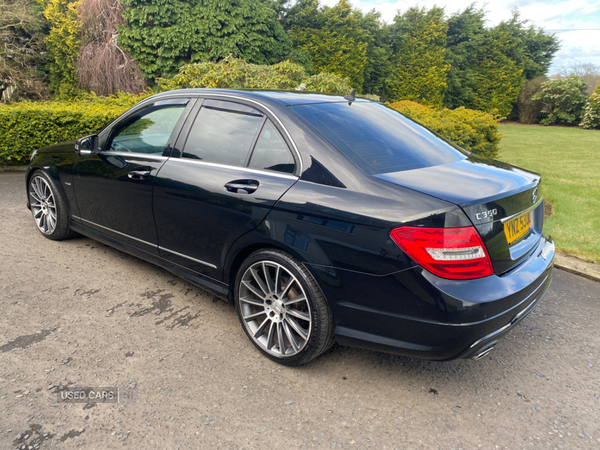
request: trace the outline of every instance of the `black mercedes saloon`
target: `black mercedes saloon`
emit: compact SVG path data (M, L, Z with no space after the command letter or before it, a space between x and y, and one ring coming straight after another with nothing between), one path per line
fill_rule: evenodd
M435 360L482 357L537 304L551 283L555 249L552 240L543 235L544 207L538 174L471 154L384 105L356 98L302 93L191 89L167 92L144 99L96 135L35 150L26 176L28 205L39 231L49 239L62 240L79 233L158 265L233 303L245 333L260 352L282 365L301 365L320 355L334 343Z

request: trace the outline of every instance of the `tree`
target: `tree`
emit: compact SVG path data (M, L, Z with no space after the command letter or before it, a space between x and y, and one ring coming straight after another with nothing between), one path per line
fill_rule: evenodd
M43 16L41 7L33 0L0 0L0 100L5 91L9 90L11 102L24 99L39 100L46 98L48 94L43 69L46 63L44 55L45 50L44 35L47 27L47 23Z
M574 75L570 75L567 77L555 80L549 80L542 84L542 91L537 94L532 98L535 100L541 100L543 104L542 112L546 113L546 117L539 122L546 125L561 124L577 124L581 115L584 106L588 98L587 93L587 85L584 80Z
M448 85L444 100L444 106L454 109L462 106L473 108L477 95L478 81L480 68L479 63L485 52L483 45L487 32L484 26L485 14L484 9L476 9L472 4L463 11L453 14L448 20L446 62L450 67L448 74Z
M124 24L122 17L123 7L119 0L83 0L79 12L79 19L81 23L81 46L79 58L77 64L77 75L79 87L103 96L113 95L120 91L137 94L143 91L147 85L139 66L128 53L119 47L116 26Z
M182 64L192 62L218 61L230 55L258 64L273 64L285 58L291 50L291 41L283 29L276 13L278 3L258 0L193 0L189 1L175 0L122 0L126 7L123 16L126 25L119 28L119 45L126 49L137 60L147 79L153 81L156 77L174 75Z
M518 44L507 32L501 29L495 28L486 33L482 45L482 54L478 65L475 95L472 104L472 108L493 113L505 118L511 111L513 106L524 83L523 70L515 61L508 56Z
M360 93L363 87L365 68L367 61L368 33L361 27L361 15L354 14L348 0L340 0L334 7L320 7L318 0L306 0L298 2L290 11L286 23L291 25L291 33L295 50L306 51L311 55L313 73L327 72L340 76L349 78L353 87Z
M412 7L403 14L397 15L391 28L393 52L391 60L393 68L386 83L389 95L393 100L412 100L436 107L441 107L447 87L447 74L450 68L445 62L448 26L444 19L444 10L435 6L428 11L424 8Z
M514 39L518 44L512 47L510 53L506 55L513 60L516 64L524 69L524 75L526 79L532 79L541 76L545 76L552 62L553 56L560 48L559 40L555 35L546 33L541 29L534 26L527 20L521 20L519 9L514 9L510 20L501 22L496 28L499 31L504 31Z
M364 15L358 10L354 12L360 22L360 26L366 32L367 38L366 63L364 70L364 74L363 93L375 94L385 98L387 97L385 90L385 81L387 76L391 69L390 60L392 52L389 42L390 27L381 23L381 14L373 10Z
M49 62L48 67L50 88L53 93L62 97L72 97L77 95L76 64L79 56L80 42L80 25L78 21L78 9L82 0L38 0L45 6L44 15L50 25L50 29L46 41Z
M445 62L451 66L448 76L448 87L444 101L445 106L451 108L464 107L491 112L506 117L510 112L524 82L524 70L523 43L515 31L515 26L509 29L503 24L488 30L484 27L485 13L483 9L477 9L472 5L461 12L454 14L448 21L448 47Z

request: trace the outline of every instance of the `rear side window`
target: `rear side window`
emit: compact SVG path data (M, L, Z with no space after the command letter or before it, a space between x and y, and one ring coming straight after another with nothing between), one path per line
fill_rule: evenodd
M279 132L270 120L267 120L260 134L250 160L249 167L269 170L287 173L293 173L295 169L295 163L291 153L285 141Z
M203 161L242 166L244 165L257 133L263 121L263 113L253 108L225 101L206 100L195 119L183 150L182 157L203 160Z
M345 103L327 103L293 106L293 110L306 120L366 173L377 174L415 169L454 162L466 158L462 152L439 138L425 128L406 118L400 114L382 105L368 102L354 102L350 105Z

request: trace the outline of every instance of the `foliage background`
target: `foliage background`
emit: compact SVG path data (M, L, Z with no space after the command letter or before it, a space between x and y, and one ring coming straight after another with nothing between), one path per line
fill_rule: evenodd
M350 81L346 78L327 73L321 73L317 75L308 75L305 68L301 65L286 61L273 65L258 65L248 63L240 59L229 56L219 63L211 62L188 64L181 67L178 74L171 78L162 78L158 80L162 91L186 88L217 88L294 90L300 87L306 91L345 94L351 92Z
M543 106L542 111L546 116L539 122L546 125L561 124L575 124L579 123L580 116L587 99L587 85L584 80L574 75L555 80L549 80L541 84L541 91L532 97L533 100L540 100Z
M183 64L189 63L221 60L230 54L252 63L263 64L273 64L285 58L291 52L291 41L277 17L274 3L267 1L245 0L192 0L188 1L172 0L121 0L126 7L123 13L125 26L119 26L119 42L138 62L146 77L150 82L159 77L173 76Z
M43 15L43 7L34 0L0 0L0 101L5 91L8 98L8 93L13 101L28 100L42 100L47 98L49 94L47 87L43 68L47 62L45 54L46 48L45 38L47 31L47 23Z
M151 93L147 92L140 95L122 94L111 97L98 97L90 95L76 101L22 102L0 108L0 164L26 164L33 150L41 147L78 138L99 132L126 110Z
M50 26L46 41L47 48L49 55L48 71L49 85L50 90L62 98L70 98L78 95L76 73L76 68L80 47L80 24L78 20L78 10L81 4L81 0L38 0L44 7L44 14Z
M440 109L435 109L410 101L400 101L388 104L391 108L416 121L463 148L479 156L487 158L496 158L500 151L499 144L502 136L498 130L498 122L492 114L467 109L462 107L452 110L446 108Z

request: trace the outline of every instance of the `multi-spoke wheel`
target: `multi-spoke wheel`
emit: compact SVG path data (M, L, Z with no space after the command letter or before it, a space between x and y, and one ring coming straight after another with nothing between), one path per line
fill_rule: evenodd
M64 200L53 181L47 174L41 171L36 171L30 179L28 187L29 202L31 211L35 222L38 228L43 235L54 240L60 240L70 236L73 233L70 231L66 209Z
M299 262L284 252L268 249L253 253L241 266L236 281L236 306L240 320L247 335L259 350L275 361L288 365L298 365L306 363L326 350L333 343L333 323L331 313L322 293L313 278Z
M47 181L41 176L34 176L30 183L30 195L31 199L30 204L32 213L37 226L42 233L49 235L55 231L56 225L57 213L54 195Z

